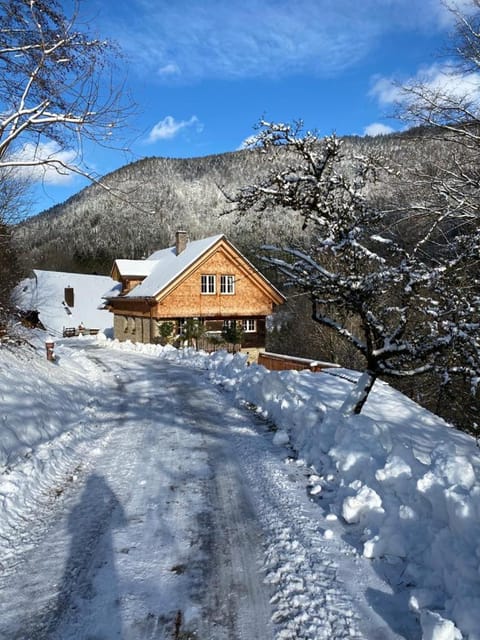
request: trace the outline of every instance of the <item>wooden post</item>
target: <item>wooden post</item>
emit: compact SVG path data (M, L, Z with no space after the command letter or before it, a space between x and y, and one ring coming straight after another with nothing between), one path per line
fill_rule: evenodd
M50 338L45 341L46 352L46 356L48 361L53 361L55 360L54 347L54 343L53 339Z

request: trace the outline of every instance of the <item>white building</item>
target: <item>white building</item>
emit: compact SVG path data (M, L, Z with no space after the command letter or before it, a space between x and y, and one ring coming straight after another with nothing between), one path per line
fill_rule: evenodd
M39 270L33 270L31 277L25 279L17 286L14 292L14 304L23 311L33 311L38 313L39 320L45 329L53 335L63 335L64 329L82 326L88 329L97 329L101 331L107 331L113 328L113 314L104 308L104 301L102 296L119 284L107 276L91 275Z

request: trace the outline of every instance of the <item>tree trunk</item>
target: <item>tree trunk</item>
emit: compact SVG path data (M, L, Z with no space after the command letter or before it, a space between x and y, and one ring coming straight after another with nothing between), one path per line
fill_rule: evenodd
M377 378L377 374L370 370L366 370L360 377L351 393L347 397L341 408L341 413L345 416L360 414L371 390Z

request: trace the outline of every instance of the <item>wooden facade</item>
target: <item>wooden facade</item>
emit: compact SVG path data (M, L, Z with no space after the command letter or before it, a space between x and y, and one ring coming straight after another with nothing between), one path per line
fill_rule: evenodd
M116 261L112 271L112 278L122 283L119 296L108 298L108 305L114 316L114 335L116 339L147 343L160 341L160 326L164 323L172 323L174 335L181 336L187 319L195 319L212 338L220 336L226 323L238 323L242 330L242 347L265 347L265 318L272 313L274 306L284 302L283 295L222 235L187 244L177 233L176 246L157 252L145 261Z

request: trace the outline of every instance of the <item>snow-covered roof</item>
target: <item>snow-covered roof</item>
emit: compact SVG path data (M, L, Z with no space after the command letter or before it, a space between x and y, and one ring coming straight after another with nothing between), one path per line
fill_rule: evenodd
M155 266L150 259L146 260L139 260L119 259L115 260L115 264L121 276L138 276L145 277L149 275Z
M193 264L207 251L223 238L223 234L219 234L204 239L188 242L186 247L178 256L174 246L164 249L155 252L143 261L129 261L132 262L138 262L142 264L148 263L152 267L146 279L124 296L127 298L144 297L152 297L162 290L187 268Z
M17 286L14 292L14 302L21 309L38 311L40 320L47 330L55 334L61 334L64 327L78 327L81 323L87 328L96 328L102 330L113 326L113 315L107 310L103 309L103 298L106 292L116 287L118 283L108 276L92 275L39 270L33 270L33 276L22 281ZM74 301L72 306L68 306L65 296L65 288L73 288Z
M120 295L122 291L122 285L120 282L116 282L116 284L110 289L102 295L102 298L106 300L116 297Z

